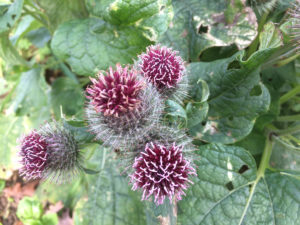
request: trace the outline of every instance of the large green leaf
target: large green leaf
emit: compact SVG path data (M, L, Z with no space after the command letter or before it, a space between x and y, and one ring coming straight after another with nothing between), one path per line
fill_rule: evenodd
M172 45L175 49L180 50L181 55L187 60L197 61L202 51L210 47L217 46L229 46L234 43L241 49L249 45L254 39L257 33L257 24L255 15L251 9L243 7L236 9L237 13L231 12L233 19L228 19L228 15L225 10L229 1L209 0L193 0L187 1L177 0L173 0L174 16L174 20L170 25L168 31L163 36L160 41L167 45Z
M22 9L24 0L16 0L10 5L0 5L0 33L6 32L7 31L11 29L15 23L19 18L21 14Z
M186 197L178 203L178 216L179 224L191 224L240 225L245 224L249 225L264 224L283 225L288 224L295 225L300 223L299 212L299 206L300 200L299 196L300 181L288 176L284 176L277 173L266 173L264 177L256 178L256 165L254 160L250 154L244 149L239 147L220 145L206 145L201 147L197 153L201 156L200 160L196 161L198 177L193 180L195 182L189 190Z
M249 134L254 126L255 120L260 114L264 113L269 109L270 101L270 95L268 90L260 81L260 65L264 62L275 52L282 46L281 35L272 23L265 25L264 30L261 34L260 39L261 44L259 50L253 54L247 61L242 61L243 53L240 52L229 58L215 61L208 63L201 62L197 63L192 63L187 67L190 74L190 82L193 86L191 94L193 98L197 98L197 89L201 90L196 84L199 79L205 80L209 87L210 95L208 99L209 109L206 123L203 122L189 129L191 134L197 138L208 142L229 143L233 143L240 140Z
M118 29L102 20L94 18L89 18L91 19L69 21L63 24L56 30L51 45L55 55L69 63L72 69L75 73L90 76L95 74L100 69L106 70L110 66L119 63L123 64L127 63L131 63L133 58L139 53L148 45L152 43L143 35L143 31L130 26Z
M43 70L40 68L34 68L30 70L21 74L21 78L15 91L15 97L12 103L11 107L18 115L22 115L29 114L29 115L35 123L42 123L44 120L49 118L50 116L47 92L49 88L48 84L47 84L43 75Z
M18 162L19 158L17 157L18 145L17 139L30 130L37 127L46 120L50 118L50 108L49 108L47 92L49 88L43 76L42 70L39 68L35 68L22 73L17 86L11 93L14 97L10 103L10 107L2 111L5 111L0 117L0 169L0 177L8 177L10 170L14 170L19 166Z
M53 83L51 93L51 101L52 107L57 118L60 118L61 114L61 107L63 113L69 116L76 115L82 115L84 106L84 98L82 89L80 85L73 80L69 78L65 77L63 77L56 79Z
M270 101L269 93L266 87L261 83L258 70L249 70L245 67L240 69L230 68L237 62L239 66L238 57L241 55L235 55L229 59L219 60L209 63L191 63L188 68L191 74L191 84L195 84L199 78L200 78L206 81L210 90L210 96L208 100L209 108L208 115L206 121L198 124L195 126L190 128L190 133L197 138L209 142L233 143L241 139L250 133L253 127L256 118L259 114L264 112L268 109Z
M103 20L115 25L133 25L137 27L145 29L149 32L149 38L154 41L158 35L166 31L171 20L173 15L172 6L170 0L147 0L143 1L135 0L122 0L118 1L112 0L107 0L103 1L97 0L86 0L87 7L91 14L95 16L103 18Z
M130 190L126 177L120 175L120 172L114 162L105 158L104 149L100 149L95 152L98 167L97 169L102 171L96 175L92 175L91 180L89 183L89 189L88 198L82 198L77 204L75 210L75 215L74 217L75 225L109 225L113 224L124 225L146 224L143 203L141 202L140 197L137 193ZM106 160L106 166L103 168L103 160ZM102 161L102 165L100 165Z
M88 16L88 15L87 11L85 7L84 0L38 0L37 3L43 10L43 11L47 17L48 28L49 28L51 32L54 32L58 25L69 20L80 18L84 18Z
M8 179L12 174L12 170L16 170L18 167L18 162L17 153L18 149L17 147L18 143L17 140L21 135L27 127L28 125L23 118L17 117L11 115L9 116L1 115L0 118L0 174L0 179Z

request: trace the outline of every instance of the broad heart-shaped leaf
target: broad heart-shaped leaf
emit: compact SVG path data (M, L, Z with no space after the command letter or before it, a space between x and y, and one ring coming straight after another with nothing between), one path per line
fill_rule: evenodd
M107 23L102 20L95 18L88 18L90 19L78 20L72 20L61 25L55 32L51 45L55 55L61 59L65 60L71 67L74 72L78 74L90 76L95 74L99 69L106 70L108 67L118 63L124 64L132 62L134 57L143 50L151 43L143 34L143 31L130 26L122 28L118 28Z
M133 192L128 184L128 180L125 176L121 176L117 165L110 159L105 158L105 149L96 150L94 160L97 159L98 168L92 168L101 171L98 175L86 175L91 177L89 184L89 192L87 198L83 198L76 204L74 219L75 225L109 225L113 224L124 225L129 225L146 224L146 222L143 204L140 199L140 195L136 192ZM103 160L105 160L105 166L103 169Z
M198 178L193 179L194 183L189 189L185 198L178 203L178 224L186 225L193 224L201 225L205 224L209 225L213 224L218 225L255 225L259 224L270 225L295 225L300 223L299 212L300 214L300 181L291 177L275 173L267 172L264 177L256 178L256 164L250 153L244 149L239 147L212 144L203 146L197 152L201 158L196 162Z
M190 128L190 133L197 138L207 142L228 143L233 143L240 140L251 132L256 119L260 114L264 113L269 109L270 101L270 95L268 90L260 81L260 65L279 49L282 44L281 35L272 23L269 23L264 26L264 30L260 36L260 41L261 45L258 51L251 55L249 59L245 61L242 60L243 52L239 52L229 58L215 61L208 63L191 63L188 67L190 74L190 81L193 92L190 93L193 98L197 99L196 93L202 90L194 91L200 88L196 84L199 79L205 80L209 87L210 95L208 99L209 109L206 123L202 123Z
M202 123L190 128L190 133L197 138L208 142L231 143L238 141L250 133L255 122L255 118L268 109L270 102L270 98L268 90L264 85L260 83L260 79L258 69L255 70L244 67L236 69L231 67L239 67L241 66L237 58L241 56L240 53L229 58L215 61L208 63L192 63L187 67L191 74L190 78L191 84L195 84L199 78L200 78L206 81L210 90L210 96L208 100L209 108L206 123ZM255 60L254 58L249 64Z
M73 19L86 18L88 15L84 2L84 0L38 0L40 1L36 1L36 2L42 9L47 18L47 23L48 27L47 28L53 33L59 24Z
M177 51L178 49L185 60L197 61L202 51L210 47L219 46L229 46L234 43L241 49L242 49L249 45L254 39L257 33L256 29L257 27L256 17L252 10L244 7L235 14L234 23L227 23L226 18L225 11L228 1L212 0L191 0L187 1L177 0L173 0L172 2L174 10L174 18L167 31L159 41L164 44L173 46Z
M4 5L0 6L0 33L6 32L7 31L11 29L15 23L19 18L21 14L22 9L24 0L15 0L12 4L8 6Z
M140 28L144 29L148 31L148 36L151 40L155 41L159 35L166 31L171 20L173 16L173 12L171 2L171 0L146 0L142 1L138 0L121 0L117 1L113 0L86 0L86 4L88 9L92 15L99 17L108 22L115 25L133 25Z

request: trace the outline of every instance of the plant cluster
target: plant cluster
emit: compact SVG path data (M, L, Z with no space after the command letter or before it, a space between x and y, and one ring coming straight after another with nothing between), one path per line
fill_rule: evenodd
M189 183L193 183L189 178L190 174L196 175L196 171L183 154L186 147L183 142L178 144L170 142L178 139L175 131L171 131L173 136L170 141L166 136L164 140L160 140L163 135L160 130L168 130L156 128L166 125L160 123L163 111L164 101L174 94L186 74L182 59L177 52L163 46L156 45L148 47L147 52L138 57L139 61L138 68L132 68L128 65L124 67L117 63L115 71L111 66L106 74L99 72L97 78L91 78L92 84L86 90L88 102L86 108L86 118L90 131L95 134L95 138L103 142L103 145L114 149L119 148L127 153L131 152L135 158L131 165L134 171L130 176L133 184L133 190L140 188L143 192L142 200L148 199L152 194L157 205L162 204L167 195L172 203L173 198L180 200ZM49 177L60 182L77 174L82 167L80 150L73 135L55 121L48 123L37 131L33 131L21 140L20 152L22 167L20 171L27 179L45 178Z
M1 0L0 7L0 179L5 194L12 185L10 179L17 169L24 180L41 180L34 194L40 199L38 204L26 198L19 205L19 218L25 223L48 223L41 210L37 215L28 216L21 212L33 205L46 206L62 201L64 213L69 211L75 225L98 224L169 224L259 224L300 225L299 209L300 172L300 72L299 68L300 0L294 0L114 0ZM6 219L0 204L0 223ZM57 223L57 217L53 216L51 224ZM15 207L19 199L15 199Z

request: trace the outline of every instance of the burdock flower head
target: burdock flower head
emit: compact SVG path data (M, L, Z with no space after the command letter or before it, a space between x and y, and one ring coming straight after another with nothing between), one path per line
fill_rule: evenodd
M103 113L104 116L109 116L118 117L129 112L134 110L138 107L141 102L139 98L140 91L144 88L145 84L143 81L137 79L136 75L134 71L129 71L127 67L123 68L118 64L115 72L110 66L108 74L106 76L100 72L97 79L91 78L93 85L85 90L90 94L86 97L91 100L91 104L94 106L96 113Z
M187 80L185 73L185 69L183 60L178 54L178 52L164 46L157 45L153 45L148 47L146 52L138 56L139 59L138 64L139 69L144 77L150 82L158 89L160 93L167 97L174 97L175 99L180 101L187 96L187 89L188 85Z
M86 108L86 113L87 121L89 125L90 131L96 135L96 139L103 141L105 145L111 146L115 148L121 148L125 146L135 145L136 141L143 138L149 131L155 127L159 120L163 109L162 101L159 94L155 88L143 78L138 76L137 71L128 68L127 66L123 68L118 64L116 66L116 71L109 67L109 71L105 74L101 72L98 75L97 79L91 79L93 84L89 87L86 90L89 101Z
M20 149L19 153L21 160L22 167L20 170L21 175L28 179L44 179L48 178L56 182L60 183L72 178L75 175L81 170L81 156L76 142L72 134L55 121L51 123L47 123L37 131L35 130L30 133L21 139L20 144Z
M175 142L169 145L151 142L146 144L144 149L135 160L133 165L134 173L130 175L131 179L131 183L133 183L132 190L142 189L143 193L142 196L142 200L146 200L153 196L154 198L154 202L158 205L163 204L165 197L168 197L170 201L174 200L181 200L181 196L186 194L184 192L190 184L194 183L189 179L190 175L196 175L196 171L191 165L189 161L182 154L183 146L175 144Z

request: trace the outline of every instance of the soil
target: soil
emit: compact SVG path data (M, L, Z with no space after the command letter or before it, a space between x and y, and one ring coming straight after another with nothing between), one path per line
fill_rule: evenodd
M6 180L5 188L4 189L0 194L0 222L4 225L21 225L23 224L18 218L16 214L17 210L18 202L25 196L31 196L35 193L34 192L38 185L38 181L28 182L24 182L24 181L19 175L18 171L14 171L12 176L11 176L9 180Z

